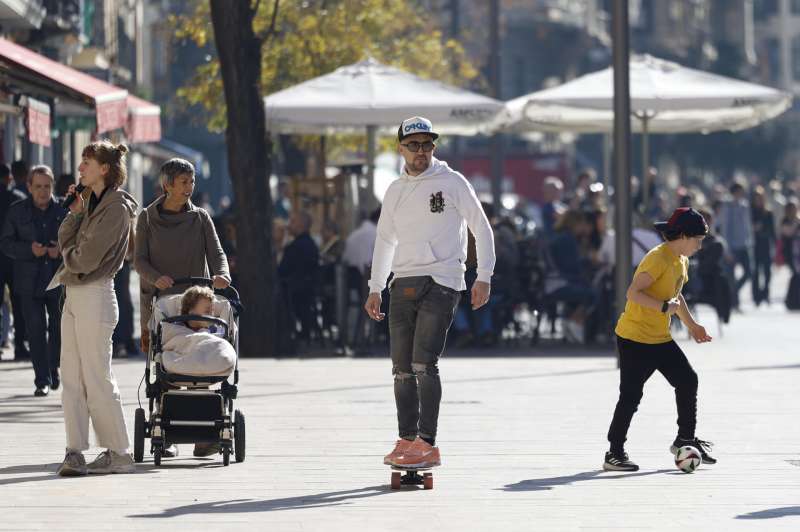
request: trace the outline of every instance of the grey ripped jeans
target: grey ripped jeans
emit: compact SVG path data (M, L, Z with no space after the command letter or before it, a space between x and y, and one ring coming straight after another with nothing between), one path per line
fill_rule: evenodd
M444 349L447 333L453 320L455 310L460 298L460 292L435 283L430 276L398 278L394 281L391 290L389 314L390 347L394 378L394 387L400 438L413 439L418 435L428 440L435 440L442 391L438 368L438 360Z

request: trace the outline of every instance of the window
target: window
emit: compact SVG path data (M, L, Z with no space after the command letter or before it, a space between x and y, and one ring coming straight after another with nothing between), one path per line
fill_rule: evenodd
M755 0L753 7L754 18L758 21L765 21L770 17L778 14L778 0Z
M792 63L792 80L800 80L800 37L795 37L792 41L791 49Z
M765 41L763 49L767 65L769 70L768 74L770 83L778 85L781 81L780 46L780 41L774 38L770 38Z

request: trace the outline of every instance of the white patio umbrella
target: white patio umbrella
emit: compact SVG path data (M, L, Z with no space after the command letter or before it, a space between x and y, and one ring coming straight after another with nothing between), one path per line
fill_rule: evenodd
M724 130L736 131L756 126L783 113L791 104L791 95L775 89L693 69L647 55L635 55L630 60L630 83L632 131L643 134L643 165L645 169L649 166L648 133L710 132ZM613 130L613 69L606 69L585 75L556 87L536 92L507 102L506 107L493 123L492 129L511 132L540 131L550 132L609 133Z
M424 79L396 68L384 65L371 58L342 68L264 97L268 130L279 133L298 134L321 134L357 132L366 132L368 139L367 148L368 174L371 182L374 171L376 140L378 131L394 135L401 121L417 114L431 120L437 132L456 135L475 135L504 107L500 101L437 81Z

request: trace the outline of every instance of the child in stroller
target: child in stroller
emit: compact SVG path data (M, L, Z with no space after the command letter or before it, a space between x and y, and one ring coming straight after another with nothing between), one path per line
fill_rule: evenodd
M214 293L212 289L204 286L193 286L188 289L182 294L181 303L181 315L212 315L213 311ZM213 323L201 320L190 320L185 323L188 328L196 332L206 332L214 334L220 331Z
M245 424L243 414L232 406L237 394L238 374L238 315L241 307L237 292L232 287L216 292L211 291L212 280L203 278L176 279L174 283L192 285L185 294L164 296L154 295L152 316L150 322L151 339L145 372L146 394L149 401L149 415L141 408L137 409L135 419L134 461L143 461L145 438L150 438L154 464L159 465L167 449L176 444L195 443L195 457L221 453L224 465L228 466L232 452L237 462L243 462L245 454ZM233 373L233 383L228 382Z

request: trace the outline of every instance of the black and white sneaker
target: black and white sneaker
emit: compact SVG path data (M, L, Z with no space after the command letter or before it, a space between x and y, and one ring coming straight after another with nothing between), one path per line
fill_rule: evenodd
M709 454L714 445L713 442L703 441L698 438L690 439L686 439L678 437L670 447L670 451L673 455L677 455L679 449L684 446L691 446L697 448L701 455L703 465L704 464L716 464L718 461Z
M628 454L624 452L620 453L614 453L610 451L606 452L603 467L604 471L620 471L631 472L639 470L639 466L630 460Z

